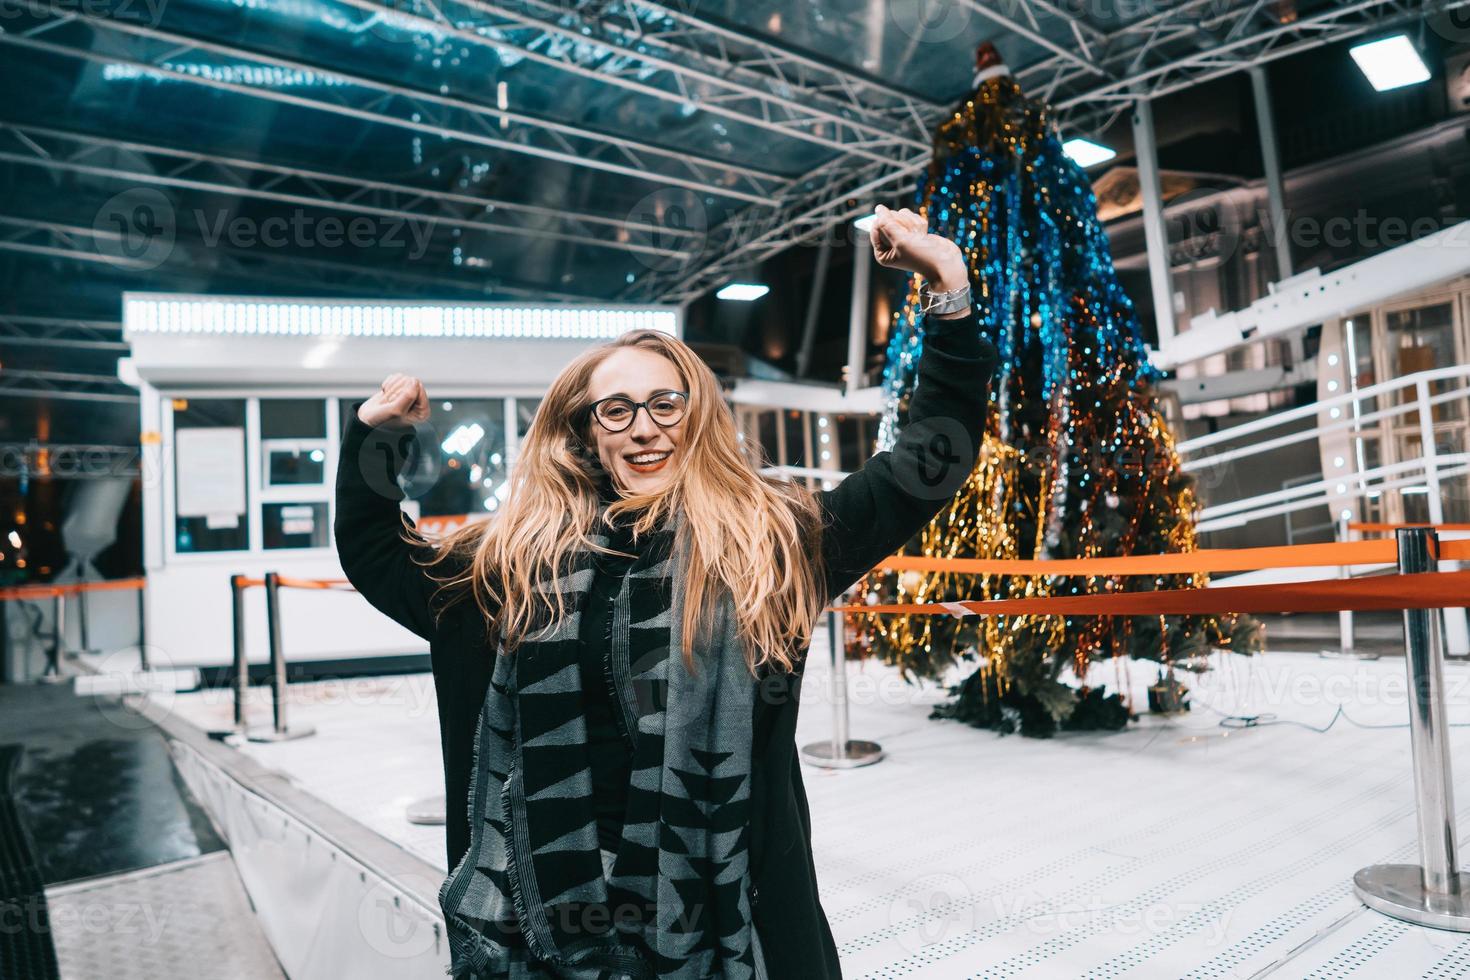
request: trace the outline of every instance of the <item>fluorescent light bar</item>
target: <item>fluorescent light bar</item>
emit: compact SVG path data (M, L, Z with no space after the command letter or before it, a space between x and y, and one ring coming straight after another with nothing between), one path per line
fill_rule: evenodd
M475 422L457 426L442 443L441 447L447 454L463 456L468 454L481 440L486 432L479 423Z
M1075 137L1065 141L1062 148L1064 153L1085 169L1114 158L1117 152L1111 148L1081 137Z
M769 287L763 284L743 283L729 283L716 293L717 298L724 300L737 301L753 301L769 293Z
M362 303L135 294L124 299L124 322L126 334L234 334L441 338L612 339L628 331L644 329L677 335L677 311L667 307L553 307L511 304L472 304Z
M1431 77L1431 73L1407 36L1401 34L1375 41L1356 45L1350 49L1350 54L1376 91L1382 92L1427 81Z

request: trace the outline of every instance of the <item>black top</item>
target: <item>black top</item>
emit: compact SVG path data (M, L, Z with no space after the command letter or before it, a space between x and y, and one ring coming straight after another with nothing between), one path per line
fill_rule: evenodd
M439 719L446 795L446 867L455 868L469 847L468 797L479 715L489 683L493 658L482 615L473 601L459 601L437 621L436 583L418 562L432 558L427 548L400 538L402 492L395 479L405 460L407 442L401 433L371 429L356 418L357 403L345 428L338 463L334 520L335 544L346 577L375 608L429 642ZM831 490L816 491L824 519L820 553L827 569L828 598L833 598L925 527L953 496L976 461L988 409L988 383L998 361L995 346L983 338L974 312L953 320L929 319L907 421L891 450L877 453ZM796 671L765 677L756 698L753 725L750 843L752 917L760 936L770 980L834 980L841 975L836 946L820 904L811 854L810 815L794 741L805 651L797 651Z
M612 607L634 558L594 553L594 576L586 596L579 631L580 668L599 847L616 852L619 848L632 770L632 741L623 729L624 722L611 689L607 661L611 650ZM632 515L626 515L616 523L605 522L602 529L609 537L609 547L637 555L631 532ZM614 500L616 495L603 487L602 500Z

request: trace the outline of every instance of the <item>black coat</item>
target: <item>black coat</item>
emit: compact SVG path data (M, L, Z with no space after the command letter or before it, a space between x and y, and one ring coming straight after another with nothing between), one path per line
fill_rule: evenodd
M404 460L402 433L366 427L356 416L356 405L343 434L336 484L335 534L339 557L348 580L374 607L429 642L438 709L447 804L446 860L451 869L469 847L469 786L478 717L490 679L491 657L477 605L469 599L453 603L435 625L430 600L436 584L411 558L416 550L399 537L402 492L395 479ZM867 571L909 541L947 504L974 466L988 403L988 384L998 356L992 343L980 337L974 313L955 320L930 319L907 422L892 450L878 453L831 490L817 492L824 514L822 543L829 597L836 598ZM802 672L768 675L761 681L753 720L751 824L752 912L771 980L841 980L837 949L819 899L811 848L811 824L795 740Z

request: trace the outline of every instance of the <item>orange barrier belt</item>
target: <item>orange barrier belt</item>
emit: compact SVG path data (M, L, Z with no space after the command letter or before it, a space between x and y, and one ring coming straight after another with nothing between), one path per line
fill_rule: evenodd
M299 578L277 575L277 586L293 588L354 591L347 579L311 579ZM246 576L240 575L233 578L234 584L238 587L249 588L265 586L266 582L264 578L253 578Z
M1470 524L1460 523L1434 524L1434 525L1406 523L1348 523L1348 529L1368 533L1392 533L1400 529L1415 527L1431 527L1437 531L1470 531Z
M344 586L351 586L347 579L305 579L282 576L278 576L277 581L280 586L311 589L340 589Z
M83 592L137 590L145 587L146 579L141 577L94 582L27 585L0 588L0 600L48 598L75 594Z
M1393 539L1238 549L1208 549L1182 553L1101 558L1034 560L935 558L920 556L891 556L877 566L884 569L928 571L994 575L1148 575L1204 573L1272 568L1336 566L1360 564L1397 564L1397 543ZM1470 559L1470 541L1441 541L1439 556L1442 560Z
M1246 586L996 600L973 600L937 603L854 605L832 607L835 611L888 614L945 613L953 615L1065 615L1092 616L1390 610L1460 607L1470 602L1470 571L1388 575L1368 578Z

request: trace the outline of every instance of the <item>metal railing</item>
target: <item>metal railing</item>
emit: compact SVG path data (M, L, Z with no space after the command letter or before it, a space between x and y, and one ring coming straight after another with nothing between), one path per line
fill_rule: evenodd
M1246 525L1252 522L1317 507L1331 506L1338 485L1350 483L1352 495L1367 499L1372 494L1418 486L1427 487L1428 523L1444 523L1442 482L1470 474L1470 452L1439 453L1434 438L1434 407L1470 397L1470 364L1419 372L1359 389L1176 444L1185 469L1208 487L1207 471L1303 443L1315 443L1324 436L1343 433L1370 434L1385 420L1415 417L1421 456L1375 467L1358 467L1280 490L1225 502L1213 502L1201 511L1198 529L1202 532ZM1271 432L1336 409L1341 419L1276 435ZM1399 402L1364 414L1357 409L1374 398ZM1248 444L1212 452L1205 452L1247 437L1259 437ZM1456 382L1452 390L1430 394L1431 383ZM1396 398L1412 390L1413 398Z

